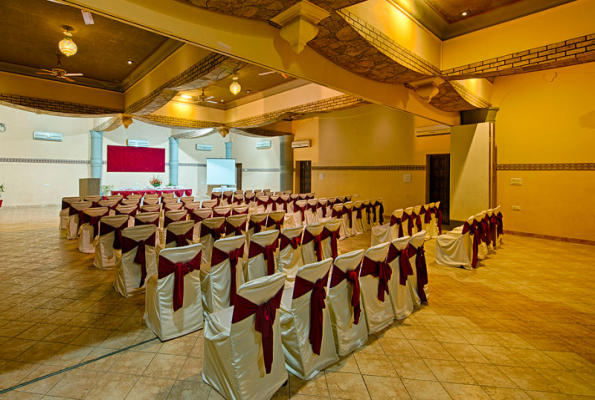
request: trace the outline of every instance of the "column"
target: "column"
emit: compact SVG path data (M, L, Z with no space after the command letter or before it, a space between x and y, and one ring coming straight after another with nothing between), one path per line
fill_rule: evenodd
M232 143L230 140L229 142L225 142L225 158L229 159L233 158L232 155Z
M102 136L103 132L101 131L90 130L91 140L91 155L90 160L91 174L91 178L101 178L102 174L102 167L103 163L102 156Z
M169 138L169 183L178 186L178 171L179 163L178 156L179 152L178 141L180 140L171 136Z
M281 136L279 137L280 155L280 191L289 190L293 190L293 148L292 150L293 135L289 134L290 135Z

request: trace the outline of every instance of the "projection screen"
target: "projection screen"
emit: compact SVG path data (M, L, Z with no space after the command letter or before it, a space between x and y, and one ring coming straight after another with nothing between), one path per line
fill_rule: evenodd
M229 186L236 185L236 159L207 159L207 185L213 185L217 186L222 185L227 185Z

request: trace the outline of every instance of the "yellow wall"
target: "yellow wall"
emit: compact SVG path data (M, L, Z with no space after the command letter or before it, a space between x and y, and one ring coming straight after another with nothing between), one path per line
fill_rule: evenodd
M294 149L294 161L311 160L313 166L368 166L391 165L426 165L426 154L449 153L449 136L443 136L420 138L415 137L415 118L411 115L382 106L368 105L348 110L326 114L313 118L294 122L295 140L311 139L312 148ZM360 171L328 171L312 171L312 190L319 197L357 194L360 200L379 197L384 197L386 215L390 214L393 210L425 203L426 170L406 171L399 170L393 171L372 170ZM403 174L412 174L412 183L403 183ZM322 181L319 174L325 174Z
M500 108L496 120L496 141L499 164L532 163L538 164L559 163L595 163L595 104L594 100L595 86L595 63L591 63L542 72L496 78L493 88L493 105ZM595 240L595 209L590 206L595 198L595 176L593 171L498 171L498 201L506 212L505 229L547 235ZM510 178L522 178L523 186L510 186ZM512 205L521 205L521 212L511 211Z
M573 38L594 33L595 29L593 18L595 14L595 0L580 0L494 26L444 41L442 47L442 69L449 69L522 51L567 40Z

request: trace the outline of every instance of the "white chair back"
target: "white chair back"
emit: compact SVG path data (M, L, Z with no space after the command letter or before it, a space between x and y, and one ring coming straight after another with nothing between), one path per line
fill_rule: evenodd
M129 297L144 292L146 281L152 276L157 274L157 267L155 253L155 248L157 243L157 228L153 225L143 225L122 229L122 250L116 257L114 283L114 287L118 293L125 297ZM142 252L144 247L144 258L138 252ZM144 274L143 271L143 261L144 263Z
M368 259L371 263L379 265L378 269L386 260L390 243L383 243L366 250L360 273L360 281L362 297L365 312L365 316L369 332L374 333L382 330L387 327L394 321L395 317L389 294L380 291L381 277L382 274L374 274L374 272L366 272L367 268Z
M277 272L276 261L276 256L278 248L278 243L279 231L275 230L272 230L254 234L250 239L249 244L249 254L248 263L244 275L245 282L247 282L264 276L271 275Z

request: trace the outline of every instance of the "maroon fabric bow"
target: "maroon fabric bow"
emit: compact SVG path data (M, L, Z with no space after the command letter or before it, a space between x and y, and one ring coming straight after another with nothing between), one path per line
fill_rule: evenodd
M159 225L159 217L155 218L157 219L152 220L148 220L144 221L138 218L135 219L135 226L150 225L154 225L158 227Z
M425 256L425 250L423 244L418 248L413 247L415 246L410 246L415 250L416 258L417 284L418 286L418 294L422 302L427 302L427 299L424 288L429 281L428 277L427 266Z
M359 277L360 265L356 269L344 272L336 266L334 264L333 268L330 286L332 288L336 286L344 280L346 280L352 287L352 294L350 303L353 309L353 320L354 324L358 324L361 313L360 298L360 290Z
M425 206L421 206L420 215L420 216L423 215L424 217L424 223L428 224L429 223L431 222L431 213L429 208L427 209L426 210Z
M244 235L245 231L245 227L246 223L244 222L237 226L236 226L232 224L228 221L226 219L225 226L225 233L226 237L229 236L240 236Z
M353 209L356 213L356 219L361 219L363 218L362 213L362 207L360 206L358 207L353 207Z
M287 211L287 201L280 197L274 202L278 205L282 205L282 209L285 211Z
M275 220L269 216L267 220L266 226L269 227L270 227L274 226L277 231L278 229L279 233L282 229L283 222L283 218L282 218L279 220Z
M190 218L195 222L195 224L200 222L209 217L203 217L193 212L192 212L190 213L189 214Z
M149 237L147 239L136 241L128 237L124 236L120 233L119 235L123 254L136 249L136 254L133 262L137 264L141 265L141 279L139 284L139 288L143 286L145 282L147 274L146 265L146 247L147 245L155 247L156 238L156 234L154 233Z
M214 208L213 211L213 217L224 217L226 218L230 216L231 214L231 209L226 212L222 213L217 212Z
M501 212L498 212L498 214L495 214L497 219L498 219L497 231L498 235L502 236L503 234L503 216Z
M114 226L109 224L103 223L99 225L99 236L104 236L115 231L113 244L113 248L118 250L121 249L121 243L120 239L121 235L121 230L128 226L128 219L122 223L122 224L118 226Z
M472 260L472 268L476 268L478 261L478 250L480 242L480 233L478 227L477 221L474 220L472 224L470 224L467 221L463 226L462 234L468 233L473 236L473 242L472 240L473 245Z
M340 219L343 213L343 210L339 211L333 208L332 207L331 216L332 218L336 218Z
M402 237L404 236L403 231L403 225L402 227L403 218L401 217L397 218L394 214L391 216L390 225L391 226L398 225L398 237Z
M377 202L376 205L378 205L379 209L378 208L379 217L379 221L380 225L383 225L384 221L384 206L382 202Z
M352 210L347 208L348 207L344 207L342 213L342 215L347 215L348 217L347 219L349 228L352 228Z
M483 219L481 221L483 232L483 240L488 246L491 242L491 236L490 229L489 218L486 214Z
M124 212L120 210L116 209L115 208L116 214L117 215L121 215L136 216L138 209L136 208L129 212Z
M233 193L230 195L226 195L225 192L222 196L223 199L227 201L228 204L231 204L232 203Z
M211 228L207 226L203 223L201 226L200 233L200 237L203 237L208 235L212 236L214 240L217 240L221 238L221 237L225 232L225 224L223 223L222 222L220 226L213 228Z
M421 216L414 212L412 212L411 217L412 221L414 222L418 232L420 232L422 229L422 222L420 217ZM410 234L411 236L411 233Z
M176 234L169 230L167 230L165 242L167 246L167 244L175 242L176 243L176 247L180 247L189 245L188 241L192 241L193 237L193 230L191 227L187 232L180 234Z
M442 234L442 215L441 211L438 207L434 206L433 208L430 208L430 211L435 214L438 228L439 234Z
M363 277L368 275L372 275L373 277L378 278L378 292L377 296L380 301L383 302L385 301L385 293L389 296L389 291L388 282L390 281L392 274L392 270L390 266L384 261L374 261L367 257L364 257L362 264L360 277Z
M400 285L405 286L409 275L413 275L413 270L410 263L410 248L409 244L405 249L400 250L396 248L394 244L390 244L387 257L387 263L390 263L399 257L399 267Z
M217 206L219 206L221 201L221 193L219 192L212 192L211 196L211 200L216 200L217 202ZM216 194L219 193L219 195Z
M183 221L186 220L187 215L187 211L184 210L184 215L180 218L176 220L173 220L167 216L164 217L164 227L166 227L173 222Z
M293 292L293 299L296 299L310 292L312 292L310 299L310 321L309 340L311 344L313 353L319 355L321 350L321 345L323 334L323 311L326 307L326 288L328 281L328 272L324 277L319 279L314 283L300 277L301 276L296 276L295 284Z
M332 231L325 227L323 230L322 235L322 239L323 241L329 238L330 238L331 249L332 259L336 259L338 255L338 240L340 237L340 230L336 229Z
M322 232L318 235L313 235L310 231L306 229L304 233L303 238L302 245L305 245L313 241L314 242L313 246L317 261L322 261L322 248L321 244L322 238Z
M294 250L297 249L300 244L302 244L302 239L299 235L292 238L291 239L286 236L282 234L281 235L281 243L280 248L282 252L287 246L291 246Z
M98 225L101 218L108 215L109 214L109 210L104 213L104 214L97 216L92 216L81 211L80 213L79 216L79 224L81 225L86 223L93 227L93 234L92 236L94 237L96 232L98 232ZM81 220L81 215L80 214L81 214L82 214L82 218Z
M163 256L159 256L158 279L162 279L174 272L173 308L174 312L183 307L184 291L184 276L193 271L200 269L201 259L201 252L199 252L193 259L185 263L181 262L174 263Z
M270 374L273 361L273 346L274 338L273 327L275 320L277 311L280 306L283 292L283 287L269 301L261 305L257 305L246 299L240 296L236 296L236 303L233 311L232 324L239 322L255 314L255 330L261 333L261 340L263 351L263 355L266 374Z
M299 211L301 214L301 219L303 223L305 220L305 213L308 208L308 206L307 204L303 206L303 207L296 204L294 204L294 212Z
M264 246L264 247L254 242L250 242L249 249L249 253L248 257L253 258L261 254L262 254L266 262L267 271L267 275L271 275L275 273L275 250L277 249L278 243L276 239L272 244Z
M255 221L251 219L249 222L249 229L253 229L255 234L261 232L266 225L267 218L266 220L266 218L261 221Z
M226 260L229 259L230 265L230 273L231 277L230 282L230 306L233 306L235 304L237 291L236 284L236 270L239 260L243 257L244 253L244 243L240 247L227 253L217 247L213 247L211 258L211 266L217 265Z

